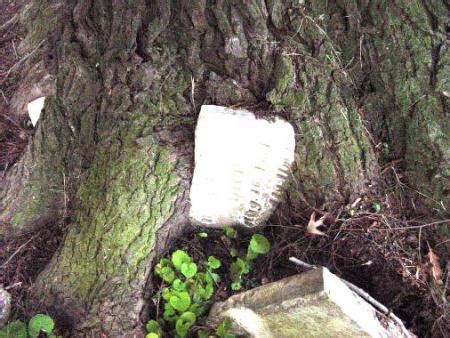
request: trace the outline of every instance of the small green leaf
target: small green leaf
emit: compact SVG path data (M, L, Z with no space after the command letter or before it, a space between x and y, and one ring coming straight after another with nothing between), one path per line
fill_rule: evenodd
M380 212L382 208L380 203L378 202L374 202L372 206L375 212L378 213Z
M192 259L185 251L181 250L176 250L172 255L172 262L175 267L178 271L181 271L182 266L184 263L188 263L192 262Z
M204 289L205 289L203 296L204 300L207 300L211 298L214 292L214 288L211 284L207 284Z
M161 272L160 277L165 281L169 283L170 283L174 280L175 276L175 274L174 270L170 267L163 267L161 270Z
M250 269L250 265L249 264L246 260L239 257L235 261L241 272L241 274L245 274L249 273Z
M169 302L170 305L176 310L180 312L183 312L187 310L191 304L191 299L189 294L190 293L182 291L184 292L178 292L174 295L170 297Z
M30 320L28 324L28 332L31 338L37 338L39 335L41 331L42 331L48 334L52 333L52 332L54 328L54 322L52 318L50 316L42 314L35 314Z
M217 326L216 331L216 335L221 338L233 336L229 334L229 333L232 327L232 323L230 319L229 318L225 318L222 323Z
M196 320L196 317L194 313L187 311L188 312L184 312L180 317L180 319L182 319L187 322L194 324Z
M204 232L201 232L197 234L199 237L203 238L207 238L208 237L208 233Z
M172 293L170 289L166 287L165 286L162 290L161 294L163 299L166 301L169 301L170 297L171 297Z
M144 337L147 338L157 338L161 337L157 334L153 332L149 333Z
M171 262L170 260L166 258L162 258L157 265L156 265L154 270L156 274L160 275L161 271L162 268L164 267L171 266Z
M230 238L235 238L237 236L237 232L234 228L227 226L223 228L225 235Z
M186 283L183 282L179 279L175 279L172 284L173 289L177 291L186 291L187 288Z
M183 275L187 278L191 278L196 274L198 269L196 264L192 262L190 263L183 263L180 270Z
M203 286L199 283L197 283L192 287L193 293L193 295L192 295L194 303L200 303L202 302L204 298L205 290Z
M174 322L176 318L176 313L174 308L168 303L167 302L164 306L163 319L169 322Z
M15 321L11 322L10 322L0 329L0 338L27 338L27 333L26 326L22 321L18 320Z
M231 289L235 291L237 291L241 289L242 287L241 282L232 282L231 285Z
M181 337L185 337L187 334L190 328L192 327L196 320L196 317L194 313L190 312L185 312L177 319L175 329L176 329L176 333Z
M161 333L161 328L158 322L154 320L149 320L146 325L146 329L148 333L155 333L158 337Z
M269 251L271 246L270 243L265 236L258 234L254 234L250 240L249 249L255 253L261 254L265 254Z
M213 283L213 279L210 273L201 273L200 277L205 283L210 284L212 285Z
M237 257L238 255L238 253L236 249L235 248L231 248L230 247L229 252L232 258L233 257Z
M238 290L242 288L241 283L242 275L249 273L250 269L250 267L249 263L245 260L239 257L231 264L230 269L230 273L232 282L231 287L234 290Z
M221 278L219 274L211 272L210 274L213 279L215 283L219 283L221 280Z
M203 306L197 303L195 303L190 306L188 311L193 313L198 317L202 316L206 311L206 310L205 306Z
M221 264L220 260L213 256L209 256L208 259L208 263L207 263L209 268L212 269L218 269L221 265Z

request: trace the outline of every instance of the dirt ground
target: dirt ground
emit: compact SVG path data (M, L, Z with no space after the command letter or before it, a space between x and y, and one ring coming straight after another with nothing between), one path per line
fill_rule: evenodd
M382 200L382 211L374 212L371 199L365 199L353 210L337 209L329 218L322 229L327 236L310 235L306 230L309 218L305 216L281 222L280 214L274 216L268 226L258 231L266 236L272 244L272 248L266 256L257 259L244 285L247 289L280 279L307 270L290 262L288 257L295 257L307 263L326 267L336 274L366 291L404 321L405 326L420 337L446 337L450 327L447 304L445 284L448 277L443 276L443 284L439 284L432 278L432 267L428 259L429 245L440 258L442 262L446 262L448 242L438 229L443 223L431 224L419 219L412 221L400 221L388 206ZM231 281L227 273L233 260L229 252L231 246L244 254L252 234L243 230L235 240L228 239L222 231L203 229L194 231L173 245L172 250L183 248L197 261L205 261L210 254L217 257L223 262L219 272L223 278L214 297L214 301L222 301L234 293L230 289ZM202 231L208 232L208 238L203 238L197 234ZM155 285L160 285L161 281L155 276L154 281ZM162 308L157 312L154 306L152 312L163 313ZM158 298L154 297L153 302L158 304Z
M310 212L302 211L296 212L278 210L267 227L260 230L270 241L273 247L268 254L259 258L244 285L249 288L279 279L306 270L289 262L289 257L296 257L310 264L326 266L333 272L362 288L404 320L407 327L420 337L445 337L450 330L448 314L448 277L445 265L449 260L448 249L449 241L442 229L445 222L434 220L431 216L410 208L401 202L403 194L407 194L394 177L383 177L391 186L392 194L364 196L352 207L336 206L325 222L325 236L308 234L306 230ZM59 245L62 234L43 229L39 232L24 235L11 241L0 242L0 282L12 294L14 307L13 316L20 319L27 319L38 310L26 307L26 297L29 289L37 275L46 265ZM24 148L30 135L23 122L16 119L8 113L8 104L15 89L17 77L7 73L20 59L15 50L21 39L21 32L10 29L0 34L0 184L4 170L13 164ZM173 249L186 249L197 261L213 254L223 262L219 272L223 278L214 300L223 300L230 296L230 280L227 275L232 259L229 253L230 245L244 252L251 234L243 231L237 239L231 241L220 231L207 229L208 238L199 237L196 229L173 244ZM0 27L13 17L19 7L12 1L2 1L0 5ZM441 283L433 277L433 268L429 256L430 248L440 259L440 266L444 272ZM157 302L157 298L149 299L151 312L155 315L157 311L152 301ZM384 170L382 174L389 175L389 170ZM157 285L161 282L155 277L154 281Z
M17 74L11 71L19 61L20 57L17 53L16 48L20 43L23 32L18 31L16 27L12 26L10 28L0 31L0 183L2 178L4 170L12 165L17 159L28 142L30 130L24 127L26 122L8 113L8 107L14 92L17 86ZM19 7L14 1L0 1L0 27L8 23L18 11Z

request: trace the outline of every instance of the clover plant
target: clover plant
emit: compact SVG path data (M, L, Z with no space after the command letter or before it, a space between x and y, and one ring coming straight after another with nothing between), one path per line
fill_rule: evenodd
M269 251L271 246L269 242L266 237L260 234L254 234L251 239L247 249L247 252L245 256L237 256L233 262L230 267L230 273L232 282L231 285L232 290L236 291L242 289L242 277L250 272L251 268L251 262L255 259L260 255L265 254Z
M146 338L157 338L163 335L162 327L169 329L175 337L185 337L202 316L206 315L207 303L212 297L215 291L215 285L221 281L220 275L216 272L222 265L221 261L213 256L209 256L207 260L199 263L194 262L193 258L185 250L175 250L169 258L161 258L159 262L154 269L155 274L161 278L165 283L159 294L163 301L163 314L157 321L153 319L147 323L146 328L148 333ZM250 272L253 261L259 256L267 253L271 246L266 237L260 234L254 234L249 242L246 253L241 256L235 248L229 248L230 253L234 260L230 266L231 286L232 290L240 290L242 286L243 276ZM231 334L231 321L226 318L216 329L215 336L229 338L235 337ZM198 338L210 337L212 332L205 328L200 328L196 332ZM226 236L230 238L237 238L237 230L227 226L224 230ZM199 237L208 237L203 234Z
M166 258L162 258L156 266L154 270L157 275L167 284L161 291L161 296L164 302L162 319L160 319L160 323L154 320L149 321L146 326L148 334L147 338L160 337L162 332L160 324L170 327L173 330L176 337L185 337L200 316L204 315L206 311L206 302L214 295L214 283L220 281L220 276L213 271L217 269L221 266L220 260L213 256L209 256L207 261L200 264L195 263L190 255L186 252L182 250L176 250L172 254L170 259Z
M0 329L0 338L35 338L39 337L41 333L45 333L48 338L56 338L53 332L55 326L53 320L50 316L42 314L36 314L29 320L28 325L19 320L14 321L10 322Z

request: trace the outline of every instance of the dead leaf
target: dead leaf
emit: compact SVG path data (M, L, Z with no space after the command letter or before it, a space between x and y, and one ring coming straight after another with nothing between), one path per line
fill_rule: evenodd
M429 246L428 258L432 266L432 274L434 279L438 284L442 284L442 280L443 272L440 265L440 260L439 258Z
M323 236L327 236L327 234L317 229L319 228L317 227L324 226L323 221L327 218L328 214L323 215L321 218L316 221L315 219L316 215L316 214L315 210L311 215L307 227L307 232L311 234L319 235Z

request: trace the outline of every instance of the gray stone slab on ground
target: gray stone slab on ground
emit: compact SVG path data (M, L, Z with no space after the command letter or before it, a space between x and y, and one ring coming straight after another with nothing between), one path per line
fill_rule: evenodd
M276 338L291 337L414 337L406 333L389 318L380 314L368 303L354 292L338 277L325 268L319 268L305 273L293 276L232 296L227 301L215 304L211 310L208 320L210 325L217 326L226 316L232 320L234 333L252 337L264 338L272 337Z

